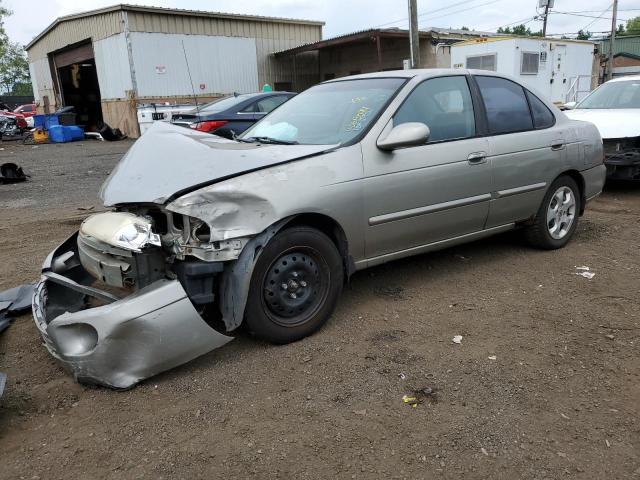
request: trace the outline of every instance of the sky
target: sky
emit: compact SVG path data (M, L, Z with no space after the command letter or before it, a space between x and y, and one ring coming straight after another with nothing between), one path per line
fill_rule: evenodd
M58 17L69 14L121 3L127 3L152 6L308 19L324 21L323 38L375 27L392 27L407 28L407 0L237 0L232 2L217 0L71 0L0 0L2 4L11 9L15 14L5 20L5 28L12 41L26 44ZM528 22L527 26L534 30L540 30L543 22L532 19L536 16L537 0L418 0L419 28L432 27L459 28L463 26L482 31L495 31L497 27ZM547 32L551 34L575 33L580 29L596 32L608 31L611 25L611 0L555 0L555 4L549 19ZM620 0L618 17L621 24L627 19L640 15L640 0Z

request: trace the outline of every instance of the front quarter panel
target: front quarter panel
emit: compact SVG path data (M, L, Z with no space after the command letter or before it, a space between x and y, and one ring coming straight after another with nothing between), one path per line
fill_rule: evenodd
M251 172L198 190L180 197L166 206L169 211L202 219L211 228L211 241L221 241L257 235L273 224L285 218L306 213L322 214L335 220L345 232L349 246L349 252L357 262L364 254L363 226L362 181L363 169L361 147L357 144L319 155Z

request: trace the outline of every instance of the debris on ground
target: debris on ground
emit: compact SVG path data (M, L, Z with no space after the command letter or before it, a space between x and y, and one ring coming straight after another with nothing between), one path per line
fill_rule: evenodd
M417 405L423 403L428 400L429 402L433 403L437 402L437 389L427 386L421 388L413 389L410 394L405 394L402 398L403 403L411 405L412 408L417 408Z
M24 173L23 169L16 164L11 162L0 165L0 183L14 183L26 181L29 176Z
M452 338L452 342L456 344L461 344L463 337L462 335L457 335Z
M123 134L121 130L117 128L111 128L107 123L102 123L98 130L98 132L101 136L103 140L111 141L115 141L122 140L127 138L127 136Z
M27 285L23 285L0 292L0 332L4 331L10 324L12 320L12 316L20 314L30 309L34 290L34 284L29 284Z
M84 134L86 139L92 139L102 141L104 141L104 139L100 133L96 132L85 132Z
M92 205L92 206L81 207L77 207L78 210L83 211L89 211L94 209L96 207Z
M494 361L498 358L497 357L496 355L492 355L487 357L489 358L487 359Z
M0 372L0 398L2 397L6 383L6 374L2 372Z
M590 267L586 266L575 266L576 270L578 270L575 275L578 275L588 279L592 279L595 275L596 274L590 271Z

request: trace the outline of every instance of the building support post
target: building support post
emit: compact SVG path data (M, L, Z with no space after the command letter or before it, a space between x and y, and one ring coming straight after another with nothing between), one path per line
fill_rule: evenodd
M380 32L378 31L376 35L376 45L377 55L378 71L382 71L383 67L382 66L382 60L381 41Z
M411 68L420 68L419 33L417 15L417 0L408 0L409 15L410 55Z
M616 36L617 28L617 14L618 0L614 0L613 5L612 26L611 31L611 35L609 45L609 49L607 67L607 80L611 80L613 78L614 58L614 48Z

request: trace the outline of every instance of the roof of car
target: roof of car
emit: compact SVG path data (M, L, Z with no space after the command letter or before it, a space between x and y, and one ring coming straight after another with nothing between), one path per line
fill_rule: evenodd
M461 75L471 74L478 75L485 75L509 77L496 72L485 70L475 70L456 68L429 68L425 69L418 69L396 70L368 73L355 75L333 79L326 82L327 83L339 81L347 79L350 80L356 79L377 78L412 78L416 77L427 78L442 76Z
M626 76L615 78L606 82L606 83L619 82L634 80L640 80L640 75L628 75L630 76Z

